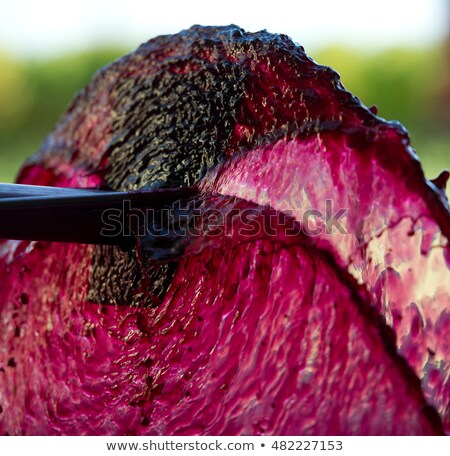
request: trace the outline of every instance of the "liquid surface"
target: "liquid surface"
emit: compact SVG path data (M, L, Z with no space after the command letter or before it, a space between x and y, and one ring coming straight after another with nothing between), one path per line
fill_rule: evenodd
M5 241L0 246L1 333L0 338L0 431L11 434L211 434L335 435L342 434L438 434L450 429L449 334L450 330L449 212L441 182L427 182L402 127L377 117L341 86L337 73L312 61L288 37L261 32L252 35L235 26L214 28L196 26L177 35L155 38L100 72L76 98L38 153L23 166L18 182L31 184L122 189L154 188L196 184L201 192L200 216L192 219L199 232L179 245L142 239L133 251L78 245ZM343 209L343 231L326 229L327 201L332 202L332 215ZM235 228L229 233L216 231L210 217L217 211ZM317 231L305 230L305 213L312 209L326 216L307 219ZM259 221L245 237L241 231L253 220Z

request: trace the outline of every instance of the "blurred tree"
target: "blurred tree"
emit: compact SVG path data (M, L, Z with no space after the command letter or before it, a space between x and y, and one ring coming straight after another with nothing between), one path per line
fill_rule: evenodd
M442 95L443 87L447 85L450 65L446 66L444 46L438 46L434 48L418 49L393 49L379 53L364 53L346 48L334 47L325 49L315 55L317 61L332 67L339 72L345 88L357 96L366 106L377 105L378 115L388 120L399 120L410 132L412 146L416 149L421 159L427 177L434 178L445 168L450 168L450 131L448 131L449 122L443 122L443 109L449 109L450 95L450 83L448 87L449 98L445 99ZM450 50L448 57L450 63Z
M344 48L334 47L323 50L317 54L317 60L334 68L340 73L343 84L351 92L360 98L362 102L368 106L376 105L378 109L378 114L388 120L398 120L417 136L424 134L436 122L436 102L438 98L440 79L443 67L440 49L428 49L424 50L408 49L393 49L381 53L367 54Z
M65 56L47 61L31 61L19 62L4 54L0 54L0 181L12 181L17 171L24 160L35 152L45 137L49 133L76 93L91 80L94 73L100 68L125 53L123 49L111 49L107 48L89 51Z
M31 94L28 88L23 64L16 61L6 54L0 54L0 66L1 70L0 85L0 128L5 131L16 127L23 117L28 109L30 104Z

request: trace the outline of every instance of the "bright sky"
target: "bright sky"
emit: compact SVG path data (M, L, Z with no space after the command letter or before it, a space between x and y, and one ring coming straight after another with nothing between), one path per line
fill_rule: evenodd
M0 0L0 48L17 55L30 56L43 55L47 56L100 44L119 44L132 48L158 34L175 33L196 23L204 25L220 25L235 23L252 32L265 28L272 32L285 33L308 49L339 43L361 47L377 48L400 45L426 45L442 39L450 26L449 0L345 0L249 1L242 0L200 1L159 0L155 2L147 0L77 0L73 1L53 0Z

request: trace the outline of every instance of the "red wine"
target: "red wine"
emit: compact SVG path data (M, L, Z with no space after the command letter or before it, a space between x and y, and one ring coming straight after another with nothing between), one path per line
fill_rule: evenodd
M446 179L427 181L402 126L379 118L343 88L335 71L317 64L286 36L263 32L247 33L237 27L194 27L179 34L155 38L99 72L91 83L79 94L40 149L23 167L17 182L28 184L132 190L196 185L200 191L196 207L188 206L187 222L194 235L186 237L141 238L134 249L125 252L113 247L5 241L0 245L1 340L0 371L0 431L11 434L98 434L235 435L440 434L450 429L448 367L450 214L443 189Z

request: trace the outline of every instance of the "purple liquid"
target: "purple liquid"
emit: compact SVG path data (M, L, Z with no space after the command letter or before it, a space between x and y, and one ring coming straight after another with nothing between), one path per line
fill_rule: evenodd
M335 72L316 64L286 38L263 33L252 35L233 29L193 29L177 36L155 39L101 73L73 104L35 158L21 170L20 183L82 187L136 188L162 182L187 182L199 175L190 161L185 175L173 177L171 166L185 158L164 156L175 137L182 151L208 150L211 144L223 144L223 154L211 160L199 183L206 201L212 193L238 197L260 211L268 203L279 216L288 212L300 226L307 209L326 211L326 200L332 200L334 210L348 208L344 221L347 233L286 237L279 225L271 237L258 232L253 239L204 235L186 247L158 308L101 305L87 300L94 247L65 244L6 242L0 245L0 308L3 324L0 340L0 431L15 434L430 434L450 431L448 370L450 318L448 313L450 296L449 247L450 216L443 192L427 183L401 126L380 120L342 88ZM139 130L155 119L171 119L171 84L159 115L146 116L147 111L130 97L177 74L192 85L193 78L213 84L217 61L226 66L224 91L234 84L244 88L223 127L230 133L226 140L209 131L205 144L197 141L209 124L187 114L201 112L186 102L185 117L155 130L162 143L162 165L154 167L146 149L138 146L153 137ZM140 257L145 274L129 288L144 301L158 264L152 257ZM185 143L171 125L195 126ZM121 125L117 119L121 109L129 109ZM214 105L209 111L217 123L220 117ZM220 199L210 198L209 209L221 204ZM127 155L129 143L137 147ZM316 227L325 228L319 218Z

